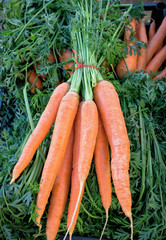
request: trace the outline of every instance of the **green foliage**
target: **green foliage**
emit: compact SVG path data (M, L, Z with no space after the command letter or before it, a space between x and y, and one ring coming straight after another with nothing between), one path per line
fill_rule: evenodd
M37 151L32 161L16 182L10 185L12 170L31 132L23 96L23 88L25 84L25 74L27 69L32 67L32 63L41 60L41 68L36 68L37 74L48 74L47 79L43 81L44 91L38 91L33 97L29 92L29 85L27 95L34 126L37 123L57 82L67 80L67 74L61 70L62 65L57 62L53 64L47 63L47 57L51 49L55 52L67 48L73 48L74 32L80 28L80 33L85 33L85 29L81 27L81 17L92 20L86 30L89 35L88 47L95 50L98 66L104 78L113 83L119 95L122 109L126 123L131 146L130 179L132 198L132 208L134 224L134 239L144 240L153 239L166 239L166 220L165 197L166 187L165 183L166 173L165 159L166 147L165 142L166 118L165 114L166 100L165 84L162 80L154 84L150 76L142 72L129 75L121 81L115 80L112 71L106 71L102 63L105 58L108 65L112 63L112 69L116 65L120 58L126 56L127 48L121 39L127 20L133 16L141 16L143 11L141 3L134 9L127 5L120 8L120 1L111 1L111 5L106 1L93 1L92 16L87 11L81 12L79 6L84 1L70 0L51 1L47 0L43 1L26 0L19 2L15 0L6 0L1 3L4 15L3 22L5 28L0 33L1 48L0 53L1 72L0 87L3 87L3 93L0 119L1 123L0 156L0 239L13 240L35 238L38 234L38 228L35 223L36 211L36 199L43 163L43 155L46 156L50 142L52 129L43 143L41 149ZM75 230L73 235L99 238L105 221L105 212L102 206L94 165L93 163L87 180L79 215ZM109 212L109 220L103 238L123 240L130 238L130 223L122 211L113 188L112 203ZM67 231L66 223L67 219L68 201L61 222L57 239ZM37 239L46 240L45 232L48 205L42 218L42 230ZM144 45L140 42L136 42L133 50L138 54L138 49Z

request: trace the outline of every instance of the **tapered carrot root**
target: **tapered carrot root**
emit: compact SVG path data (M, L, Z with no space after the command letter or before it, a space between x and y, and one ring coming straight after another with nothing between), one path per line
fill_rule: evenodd
M149 73L150 74L151 72L154 73L159 70L159 69L165 60L166 58L166 44L154 57L149 63L146 67L145 71Z
M77 201L80 190L80 185L78 177L78 160L80 145L80 138L81 120L81 108L83 103L82 101L79 105L79 108L76 116L75 123L75 134L74 138L73 155L73 167L72 174L71 187L70 200L68 209L67 222L67 227L69 228ZM80 199L75 217L69 231L70 238L72 236L76 223L78 216L81 202L84 190L85 185L82 190Z
M38 226L40 226L40 221L44 211L51 191L58 171L65 153L69 139L74 120L76 115L79 102L79 96L77 93L69 91L63 98L61 102L59 107L55 125L50 146L48 154L43 170L41 178L41 181L37 198L37 207L36 211L38 215L36 219Z
M160 44L162 44L163 41L166 35L166 17L165 17L162 22L156 33L150 42L148 47L147 49L147 53L146 64L148 64L156 52Z
M100 193L102 201L103 206L105 210L109 208L111 204L111 195L112 191L111 182L111 178L110 159L110 155L109 151L108 140L104 129L103 124L100 117L99 118L99 122L98 133L96 141L95 151L94 153L95 167L98 181Z
M130 150L130 146L124 119L119 100L118 96L112 84L106 81L100 81L94 89L94 98L101 116L102 121L108 138L111 149L111 166L112 176L116 194L123 211L127 217L131 218L132 215L131 210L131 203L132 205L129 180L129 176L128 169L129 171Z
M100 117L100 115L98 119L99 121L98 132L96 142L95 150L94 154L95 166L97 176L99 187L101 197L103 206L106 212L106 220L100 239L101 239L104 233L108 219L108 210L111 204L112 196L111 198L112 191L111 182L111 178L110 159L110 155L109 150L108 141L102 122Z
M61 101L69 89L69 83L63 83L56 88L52 94L48 103L43 113L42 114L36 127L30 136L25 146L17 163L14 167L12 175L12 179L10 183L11 184L19 177L22 172L28 165L32 159L37 149L47 134L55 120L58 109Z
M85 182L89 172L94 151L98 129L98 114L96 104L91 100L87 101L84 101L81 108L81 119L80 140L79 148L78 161L78 177L80 185L79 193L71 221L64 239L66 239L67 235L71 228L75 220L75 217L77 213L79 206L81 197Z
M148 34L149 36L149 43L150 43L156 32L155 28L156 30L156 24L154 20L153 20L151 24L150 25Z
M144 70L146 66L146 60L147 48L141 48L140 51L140 55L138 56L137 65L137 69L142 70ZM146 31L145 25L144 22L140 22L139 31L138 40L142 41L147 44L148 42Z
M59 170L53 187L50 203L48 211L46 228L46 232L47 240L54 240L58 231L60 225L60 221L63 213L65 209L66 201L67 201L70 184L71 174L72 170L73 150L74 130L73 128L72 130L67 148L65 155L63 159Z

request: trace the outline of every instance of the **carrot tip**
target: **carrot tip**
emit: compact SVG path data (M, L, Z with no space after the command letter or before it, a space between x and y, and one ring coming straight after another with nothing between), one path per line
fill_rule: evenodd
M38 234L34 235L35 238L37 238L40 234L42 226L40 223L36 225L39 227L39 231Z
M10 182L10 186L15 180L15 178L12 178Z

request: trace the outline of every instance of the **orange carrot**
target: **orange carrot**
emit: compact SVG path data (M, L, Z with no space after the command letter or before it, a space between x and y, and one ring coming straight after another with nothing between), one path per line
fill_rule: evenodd
M156 32L155 28L156 30L156 24L154 20L153 20L151 24L150 25L148 34L149 36L149 45Z
M61 165L54 183L49 207L48 211L46 227L46 232L47 240L54 240L58 231L60 224L61 218L64 211L68 196L70 184L71 174L72 170L73 150L74 130L73 128L72 130L68 144L65 155L62 161Z
M132 55L129 54L130 49L129 46L132 46L136 43L132 42L127 44L128 52L128 53L125 59L121 59L121 61L117 64L116 68L116 72L119 78L123 78L127 72L127 71L132 72L130 71L135 71L137 66L137 55L138 54L134 55L134 51L132 49ZM126 40L128 41L130 37L131 33L128 29L128 28L132 29L135 33L136 27L136 22L134 18L133 18L131 22L131 23L125 27L124 40L124 41ZM132 28L130 28L130 24L132 26Z
M162 78L166 79L166 67L165 67L160 74L159 74L152 78L154 79L158 79Z
M139 38L139 31L140 25L140 21L136 21L136 35L137 41Z
M131 22L125 26L124 39L122 40L127 41L129 41L131 37L131 34L134 32L136 32L136 22L135 18L132 18ZM137 26L138 28L138 25Z
M79 108L76 116L75 123L75 134L74 138L73 157L73 167L72 174L71 187L70 200L68 209L67 222L67 227L69 228L77 201L79 194L80 189L80 185L78 177L78 160L80 145L80 138L81 120L81 110L83 102L83 101L79 104ZM84 186L82 190L80 199L75 217L69 231L70 238L71 238L75 227L79 212L79 210L83 194L85 185L84 183Z
M43 88L43 85L41 79L36 76L38 75L34 72L36 71L31 71L30 69L27 73L27 78L30 83L31 83L32 87L30 90L32 94L35 94L35 86L40 90L44 89Z
M38 195L37 196L37 207L36 211L38 215L36 219L37 224L40 228L41 227L40 222L46 206L48 199L54 183L57 174L63 158L66 150L74 120L76 115L79 102L79 96L76 92L70 91L63 97L63 98L60 104L58 111L54 128L50 146L46 161L45 162L41 178Z
M145 69L146 65L146 58L147 48L141 48L140 51L140 55L138 55L137 65L137 69L141 70ZM139 29L139 33L138 40L142 41L147 44L148 42L146 31L145 25L144 22L141 21L140 24Z
M66 234L64 238L65 239L72 226L77 212L85 182L89 172L94 151L95 147L96 140L98 128L98 114L96 105L93 100L87 100L89 101L84 101L81 108L81 119L80 140L79 148L78 161L78 177L80 185L79 193L77 199L77 200L72 218Z
M166 44L154 57L149 63L146 67L145 71L149 73L150 74L151 72L154 73L159 70L159 69L164 61L165 61L166 57Z
M98 129L98 133L96 141L95 151L94 153L95 167L98 181L100 193L102 201L103 206L106 212L106 220L100 239L101 239L104 233L105 228L107 224L108 218L108 211L111 204L111 199L112 201L111 194L112 194L111 179L110 159L110 154L109 150L108 141L100 116L99 116L98 120L99 124Z
M15 165L13 170L11 184L17 179L22 172L27 166L33 157L37 149L47 134L55 120L58 109L61 101L63 97L67 92L70 86L67 82L60 85L56 88L52 94L48 103L43 113L42 114L36 127L30 136L26 144L16 165Z
M68 49L67 49L61 53L63 54L61 55L59 55L59 61L62 62L69 60L71 57L72 59L72 51L71 51ZM68 63L64 65L63 66L64 69L71 75L72 74L74 65L74 61L69 63Z
M132 203L131 196L129 180L129 176L128 169L129 171L130 150L130 146L124 119L119 100L118 95L115 90L113 85L109 82L103 80L98 82L97 86L94 89L94 98L96 103L103 123L108 139L111 149L111 166L112 176L116 194L123 211L127 217L129 217L131 224L131 236L133 236L133 229L131 207Z
M156 33L149 44L148 48L147 49L147 53L146 64L148 64L156 52L160 44L162 44L163 41L166 35L166 17L165 17L162 22Z

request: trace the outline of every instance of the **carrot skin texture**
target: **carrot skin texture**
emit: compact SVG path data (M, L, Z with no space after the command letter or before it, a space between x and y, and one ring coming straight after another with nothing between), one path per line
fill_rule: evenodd
M145 71L149 73L150 75L150 72L155 73L161 66L164 61L165 61L166 57L166 44L154 57L149 63L146 67Z
M98 131L95 148L94 157L95 167L98 181L100 193L102 201L103 206L105 210L109 209L109 206L110 208L112 198L111 197L112 191L111 182L111 178L110 159L110 154L109 150L108 141L100 116L99 115L98 122L99 122Z
M94 89L94 98L96 103L103 123L108 139L111 149L111 166L112 176L116 194L123 211L127 217L132 218L131 213L131 207L132 203L131 196L129 180L129 172L128 174L130 155L130 146L124 119L122 111L120 105L119 98L112 84L106 81L102 80L97 85Z
M147 53L146 64L148 64L156 52L160 44L162 44L163 41L166 35L166 17L165 17L162 22L156 33L150 42L148 47L147 49Z
M140 55L138 55L137 65L137 69L141 70L145 69L146 65L146 60L147 48L145 49L146 48L141 48L140 51ZM144 22L141 22L139 28L139 34L138 38L141 42L142 41L147 44L148 42L146 31L146 28Z
M90 168L94 152L96 141L98 130L98 113L96 104L93 100L89 100L83 102L81 110L81 120L80 139L80 148L78 160L78 175L80 184L85 182L87 177L89 173Z
M55 120L60 103L62 99L68 91L70 86L69 83L63 83L57 87L53 92L47 105L39 120L39 121L36 127L30 136L22 152L20 157L13 170L11 183L15 181L20 175L22 172L28 165L32 159L36 151L43 140L46 136L48 132L53 124Z
M73 148L73 166L71 183L71 187L70 200L68 209L67 222L67 227L69 228L77 201L80 189L80 185L78 177L78 160L80 145L80 137L81 119L81 109L83 102L83 101L79 104L79 108L76 117L74 125L75 127L74 145ZM78 207L73 223L69 231L70 236L72 236L76 223L78 216L81 202L83 195L85 184L84 186L81 195L80 201Z
M58 111L54 128L50 146L46 161L43 170L41 178L41 183L39 187L39 190L37 198L37 207L36 211L38 215L36 219L37 225L40 226L40 221L44 211L51 191L57 174L66 150L73 124L76 115L79 102L79 95L75 92L73 92L69 91L63 98L60 104Z
M166 79L166 67L165 67L160 74L159 74L154 77L153 78L153 79L157 79L162 78Z
M61 165L54 183L49 207L48 211L46 228L46 232L47 240L54 240L58 231L60 224L61 218L64 211L68 196L70 185L71 174L72 170L73 150L74 130L73 128L72 130L68 144L65 155L62 161Z
M155 21L151 21L153 22L150 24L148 35L149 35L149 43L150 43L156 32L155 28L156 30L156 25Z

